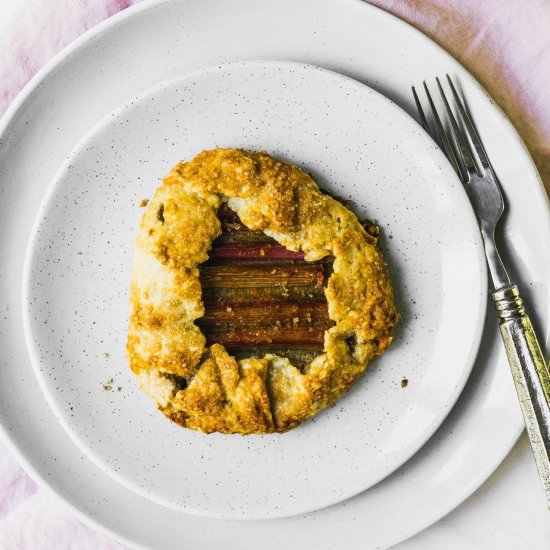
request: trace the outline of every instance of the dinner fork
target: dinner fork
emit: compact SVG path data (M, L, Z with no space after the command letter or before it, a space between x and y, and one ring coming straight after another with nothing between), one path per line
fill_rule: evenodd
M476 129L449 75L446 76L454 102L456 117L438 77L436 81L447 118L445 125L440 117L426 81L423 85L431 111L435 133L431 129L414 86L412 90L422 126L440 145L464 185L476 215L481 231L488 265L494 288L492 295L500 321L500 330L508 358L537 467L544 489L548 506L550 507L550 374L530 319L526 313L517 285L512 283L502 261L495 242L495 228L505 209L504 201L498 181Z

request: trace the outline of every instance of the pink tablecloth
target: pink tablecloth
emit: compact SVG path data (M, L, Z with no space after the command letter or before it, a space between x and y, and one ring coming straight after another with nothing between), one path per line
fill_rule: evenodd
M550 3L540 0L523 0L519 2L503 2L499 0L370 0L375 4L403 18L436 40L456 57L476 76L509 116L527 145L545 182L546 188L550 191L550 109L547 104L550 79ZM0 116L35 72L57 52L79 35L100 21L132 4L136 0L18 0L17 6L9 12L9 23L0 34ZM6 449L0 445L0 547L6 549L39 550L101 550L122 548L74 519L48 491L37 487L21 469Z

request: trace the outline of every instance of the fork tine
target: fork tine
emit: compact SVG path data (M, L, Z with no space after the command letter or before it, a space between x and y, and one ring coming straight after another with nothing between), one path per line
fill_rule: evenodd
M465 168L465 173L461 165L461 170L464 181L469 178L468 173L469 170L476 170L475 162L469 150L469 145L465 139L447 99L439 79L437 76L436 81L451 125L453 135L454 135L456 144Z
M414 86L412 86L412 91L416 105L420 120L421 124L425 131L429 133L430 132L427 120L420 102L416 91Z
M453 83L449 75L447 73L446 76L455 100L466 127L479 159L483 168L489 168L490 164L483 145L470 117L467 112L462 101L459 96Z
M446 134L438 113L426 83L424 80L423 84L436 125L437 132L441 141L444 150L447 157L453 166L453 167L461 179L463 179L463 175L461 172L460 167L452 146Z

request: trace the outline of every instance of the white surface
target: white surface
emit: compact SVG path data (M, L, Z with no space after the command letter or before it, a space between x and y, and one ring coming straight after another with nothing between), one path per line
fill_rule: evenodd
M58 417L85 453L121 483L162 504L201 515L255 519L296 515L337 503L367 489L397 469L421 447L442 423L464 387L477 353L485 318L487 294L486 266L476 220L461 184L441 152L407 114L381 95L354 80L313 66L276 62L235 63L199 71L154 87L110 114L79 142L56 176L39 213L27 263L23 307L27 335L37 374ZM260 436L205 435L172 425L140 391L128 369L110 384L125 391L106 393L103 385L113 377L112 363L124 365L132 249L143 210L136 206L143 197L151 197L169 166L216 146L263 150L303 167L332 195L352 199L361 218L375 219L383 229L383 245L393 273L400 321L392 346L337 404L289 433ZM410 383L405 390L399 384L405 375ZM106 351L111 361L100 360Z
M550 544L550 528L549 513L531 452L527 436L524 433L507 458L482 487L449 515L416 536L395 546L395 550L462 550L466 548L474 550L547 550Z
M545 249L536 241L525 247L537 224L547 225L547 207L531 166L518 144L515 134L458 65L421 35L386 16L357 3L339 2L292 3L292 10L299 10L299 29L292 24L293 19L281 19L284 26L275 37L282 10L290 9L290 2L262 4L264 27L251 25L249 19L258 3L239 8L246 31L232 33L232 39L219 45L218 58L243 57L241 38L255 42L257 57L268 57L265 52L271 48L280 51L279 57L320 63L341 70L379 88L412 112L408 84L424 79L426 65L436 74L448 70L459 75L503 184L513 200L506 233L527 277L535 281L527 294L529 303L535 298L542 312L547 310ZM320 537L323 547L360 547L382 545L380 534L395 540L419 529L417 511L429 509L432 520L446 512L482 480L510 445L520 424L517 405L500 347L492 346L497 331L491 329L484 347L485 356L501 360L500 371L477 366L457 409L431 441L406 467L362 496L330 510L283 524L276 519L266 524L246 523L247 537L239 540L232 522L206 526L195 518L187 534L198 548L206 536L214 537L213 545L248 542L277 545L290 530L294 545ZM34 149L43 146L46 131L59 127L61 146L52 151L52 158L42 166L20 165L23 171L16 176L12 171L2 175L9 184L1 200L20 214L10 227L11 234L27 233L40 196L20 195L21 185L33 184L35 192L51 178L63 152L75 145L92 118L97 119L125 99L117 95L138 89L167 77L165 73L200 63L193 55L203 44L198 37L191 48L181 48L173 58L158 58L150 52L181 33L147 33L148 23L159 16L159 8L133 22L138 40L130 41L124 31L101 44L84 40L88 52L110 51L99 66L93 55L83 64L70 57L57 70L76 70L88 85L84 91L79 79L68 80L62 97L53 98L49 112L32 111L35 97L50 92L48 83L26 101L26 111L14 119L10 128L11 144L4 144L1 152L30 163ZM35 387L27 363L17 360L23 351L16 337L3 341L6 363L0 372L2 387L12 390L2 396L0 413L11 434L16 434L21 457L32 448L33 464L26 463L37 477L47 477L67 500L80 502L80 510L118 532L124 537L138 537L155 548L160 546L153 525L169 536L182 522L181 518L149 509L136 523L136 515L144 511L144 503L119 487L110 491L109 480L78 455L55 423ZM15 267L20 265L19 244L12 237L0 241L3 255ZM393 492L391 509L376 507L365 511L364 503L373 495ZM97 94L102 82L111 84L124 67L124 80L103 99ZM199 14L192 9L185 14L186 31L196 30ZM82 101L82 108L76 115L62 109L66 98ZM19 326L12 297L5 297L11 327ZM6 281L17 289L20 272L14 269ZM530 213L520 224L526 234L514 230L521 211ZM181 24L176 13L166 20L166 27ZM63 460L54 463L46 457L63 450ZM153 72L140 72L149 56ZM518 193L513 184L521 179L523 193ZM485 408L480 405L490 397L494 407ZM114 514L117 506L133 514ZM209 25L221 23L210 13ZM27 129L36 138L23 138ZM90 76L103 74L96 84ZM346 41L342 40L341 28L346 28ZM293 38L281 44L281 35ZM126 56L128 47L135 50L133 55ZM415 483L422 487L421 491L412 490ZM310 30L304 34L304 20ZM3 225L0 236L8 233Z

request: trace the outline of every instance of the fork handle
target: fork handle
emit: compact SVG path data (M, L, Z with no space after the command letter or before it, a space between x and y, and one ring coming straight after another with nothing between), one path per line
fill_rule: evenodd
M509 285L494 292L492 296L500 318L500 328L524 418L533 453L546 496L548 506L550 507L550 374L530 319L526 313L517 285Z

